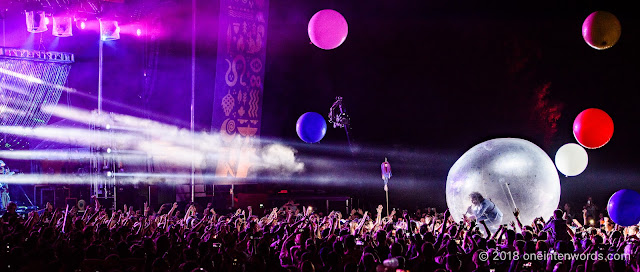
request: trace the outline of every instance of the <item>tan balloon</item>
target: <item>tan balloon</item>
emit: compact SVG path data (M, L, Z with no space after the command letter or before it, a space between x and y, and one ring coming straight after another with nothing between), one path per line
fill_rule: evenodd
M582 30L582 35L586 43L595 49L602 50L610 48L617 43L621 35L621 25L616 16L609 12L605 11L597 11L590 14L583 23Z

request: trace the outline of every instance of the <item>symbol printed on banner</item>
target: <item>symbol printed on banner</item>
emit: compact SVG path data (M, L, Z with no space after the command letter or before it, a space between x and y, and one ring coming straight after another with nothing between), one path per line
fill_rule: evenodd
M254 73L259 73L261 71L262 67L262 63L259 58L254 58L254 59L250 61L250 66L251 68Z
M261 77L259 76L251 75L250 81L251 83L251 87L260 88L262 86L261 81Z
M234 107L235 102L233 97L229 91L227 95L223 97L222 102L223 109L225 114L225 116L229 116L229 115Z
M241 117L244 116L245 112L244 108L242 105L238 111L238 115ZM246 123L246 120L245 121ZM242 125L242 122L241 123Z
M249 108L249 113L248 111L249 117L258 117L258 111L259 95L259 91L255 90L252 90L250 93Z

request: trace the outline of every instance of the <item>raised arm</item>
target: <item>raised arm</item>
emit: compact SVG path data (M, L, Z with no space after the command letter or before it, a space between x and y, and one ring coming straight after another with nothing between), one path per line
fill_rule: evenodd
M573 219L573 223L577 225L576 226L579 228L582 228L583 226L577 219Z
M504 230L504 226L502 225L500 225L499 229L491 236L489 236L491 240L492 239L497 239L495 238L501 239L499 238Z
M491 232L487 225L486 224L485 220L481 220L480 222L483 226L487 234L487 237L491 237Z
M444 234L445 232L448 219L448 218L450 214L449 210L447 208L444 213L443 221L440 227L440 232L437 237L436 242L437 243L433 246L438 249L441 245L444 239Z
M143 207L143 215L144 217L148 217L149 213L150 210L147 202L144 202Z
M516 220L518 226L520 230L520 232L524 231L524 229L519 217L520 212L518 208L515 208L514 212L513 213L514 216Z
M178 207L178 203L176 202L174 202L171 209L170 210L168 214L169 217L171 217Z
M368 218L368 211L366 211L363 216L353 234L354 236L358 236L362 229L365 223L367 218Z

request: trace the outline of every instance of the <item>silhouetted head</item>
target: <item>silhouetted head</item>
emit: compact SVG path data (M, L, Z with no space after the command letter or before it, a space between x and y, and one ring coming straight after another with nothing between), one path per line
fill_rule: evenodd
M564 214L564 213L561 209L557 209L554 211L554 215L555 219L562 219Z

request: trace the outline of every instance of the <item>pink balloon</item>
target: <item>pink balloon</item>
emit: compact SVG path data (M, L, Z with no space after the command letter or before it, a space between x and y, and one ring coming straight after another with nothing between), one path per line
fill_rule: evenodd
M318 11L310 20L308 26L308 33L312 43L318 47L326 50L330 50L338 47L345 41L348 33L348 25L344 17L337 11L329 9Z

